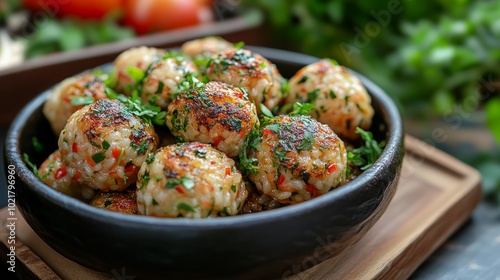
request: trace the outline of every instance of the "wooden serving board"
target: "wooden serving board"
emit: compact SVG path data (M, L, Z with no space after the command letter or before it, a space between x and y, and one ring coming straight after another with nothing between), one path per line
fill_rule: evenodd
M405 143L406 153L401 177L397 191L387 210L365 237L342 253L300 273L290 277L286 280L311 279L407 279L421 263L445 241L459 226L465 222L482 198L480 175L476 170L439 150L410 136L406 136ZM18 214L16 222L16 264L22 268L22 273L45 279L95 280L120 278L126 277L126 271L114 271L108 274L93 271L63 257L43 242ZM0 230L2 258L8 253L7 235L7 209L1 209L0 219L4 224Z

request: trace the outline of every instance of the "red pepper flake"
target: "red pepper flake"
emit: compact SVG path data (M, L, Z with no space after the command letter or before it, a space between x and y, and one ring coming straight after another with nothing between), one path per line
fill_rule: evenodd
M112 155L114 158L118 158L121 152L121 149L118 147L116 147L112 149Z
M129 166L128 166L124 169L125 173L129 173L134 171L136 166L132 164Z
M72 152L77 153L78 153L78 145L75 141L72 145Z
M266 128L265 128L261 131L263 131L263 134L265 137L269 136L270 133L271 135L272 131Z
M244 92L238 91L237 90L235 95L239 98L242 99L244 94L242 93Z
M73 176L72 175L72 180L75 181L77 181L81 176L82 175L80 171L77 170Z
M306 191L310 193L313 197L317 197L321 195L321 193L315 186L311 185L306 185Z
M226 176L232 175L231 174L231 168L227 167L226 168L226 173L225 171Z
M285 180L285 178L284 174L281 174L278 179L277 181L277 185L281 185Z
M67 171L65 167L61 167L57 169L55 173L55 179L58 180L66 176L67 175Z
M185 194L184 190L180 187L176 187L175 190L181 194Z
M225 139L221 136L217 136L214 140L213 144L216 148L218 146L220 142L224 140Z
M330 174L335 171L337 170L337 165L333 163L330 163L327 168L327 173Z

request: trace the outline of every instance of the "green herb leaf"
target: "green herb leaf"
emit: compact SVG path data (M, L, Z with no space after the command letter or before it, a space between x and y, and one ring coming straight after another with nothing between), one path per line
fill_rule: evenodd
M190 178L186 176L184 176L180 179L180 183L188 190L191 190L195 185L194 179Z
M110 146L110 143L108 141L104 140L103 139L102 146L105 150L108 150Z
M127 66L126 72L136 83L140 83L144 78L145 76L145 72L138 67L130 66L128 68Z
M300 151L305 150L311 150L314 142L314 138L312 134L309 132L305 132L304 137L302 141L299 145L297 149Z
M32 137L32 143L33 147L36 152L42 152L44 150L44 146L43 145L36 136Z
M92 154L92 158L96 164L97 163L98 163L102 161L107 158L103 152L98 152L100 153L97 153L93 155Z
M95 99L91 96L72 96L70 99L70 104L73 106L88 105L94 103Z
M303 104L299 102L295 102L293 105L293 111L288 114L291 115L309 115L309 112L315 109L315 105L310 103L305 103Z
M25 162L32 170L32 171L35 175L35 176L39 177L39 172L37 167L36 164L32 163L29 158L29 157L25 152L23 155L23 158Z
M195 212L196 207L194 206L192 206L188 204L182 202L178 204L177 203L177 208L180 209L184 210L188 212Z
M260 109L263 115L270 118L272 118L275 116L272 113L264 104L260 103L260 105L259 103Z
M378 158L381 154L384 146L385 146L385 142L377 142L370 131L366 131L358 127L356 129L356 133L360 134L361 137L364 142L364 145L358 148L354 149L349 149L347 154L348 160L353 164L358 167L362 170L365 170L373 164Z

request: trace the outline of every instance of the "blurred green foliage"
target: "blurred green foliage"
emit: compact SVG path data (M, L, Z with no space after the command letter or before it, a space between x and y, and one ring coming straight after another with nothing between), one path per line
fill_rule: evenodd
M132 28L119 25L115 17L113 16L108 17L103 20L82 20L75 18L70 18L58 19L47 16L35 26L34 31L26 41L26 45L25 54L27 58L31 58L51 53L58 52L75 50L90 46L122 40L135 37L135 33Z
M243 0L242 5L261 8L272 31L273 40L279 43L279 47L302 52L321 57L329 57L361 73L379 85L396 101L404 116L424 120L435 118L443 119L454 114L461 116L480 110L486 111L487 126L500 144L500 1L444 0L429 1L391 0L382 1L346 0ZM500 163L498 153L477 157L473 163L483 174L487 194L494 192L500 203Z

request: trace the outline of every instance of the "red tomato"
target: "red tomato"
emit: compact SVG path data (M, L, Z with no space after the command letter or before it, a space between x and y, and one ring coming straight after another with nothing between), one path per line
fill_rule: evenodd
M60 17L75 16L84 19L101 19L108 14L114 11L122 9L125 0L23 0L23 3L26 8L35 12L38 11L42 11L46 13Z
M213 19L212 4L212 0L126 0L124 14L124 24L128 25L134 28L138 34L150 33L195 25L212 21Z

